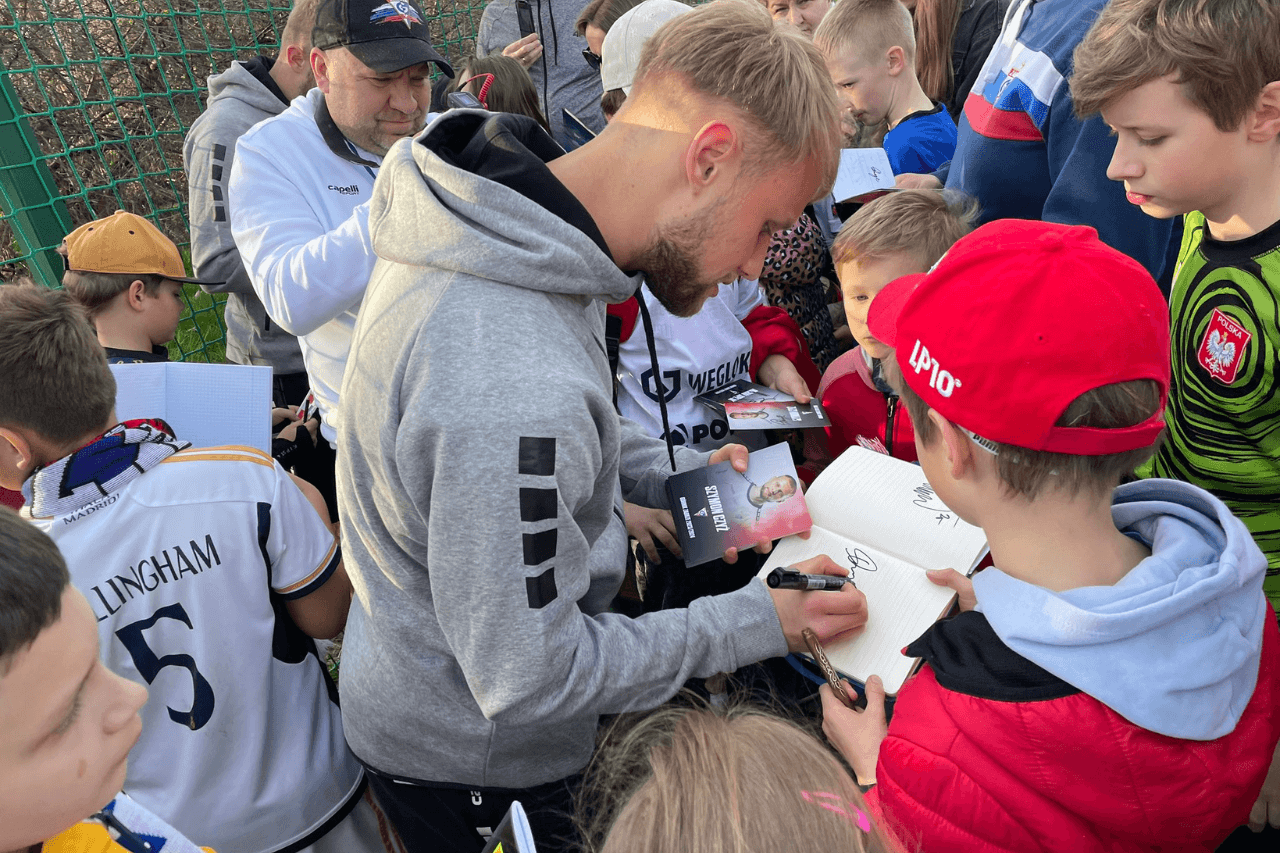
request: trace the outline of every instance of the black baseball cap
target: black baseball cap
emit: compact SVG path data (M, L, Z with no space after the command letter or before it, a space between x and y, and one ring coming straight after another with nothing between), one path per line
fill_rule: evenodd
M414 0L322 0L318 8L316 22L312 35L312 46L324 50L336 47L347 47L356 58L378 73L392 73L425 62L435 63L449 78L454 76L453 68L431 45L425 16Z

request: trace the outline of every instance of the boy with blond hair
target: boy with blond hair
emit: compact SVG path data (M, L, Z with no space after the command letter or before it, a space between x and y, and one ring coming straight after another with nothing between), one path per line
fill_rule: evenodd
M849 711L823 686L824 725L889 823L905 828L916 850L1211 850L1248 818L1280 736L1280 628L1260 586L1267 562L1242 523L1213 495L1189 483L1156 478L1117 486L1128 472L1151 455L1162 431L1170 367L1164 298L1142 265L1102 243L1093 228L1001 219L961 239L931 272L895 280L870 306L870 333L893 349L894 382L912 415L920 464L932 488L961 518L984 529L994 565L968 580L953 570L930 572L931 580L957 590L962 612L933 626L904 652L926 663L901 690L886 734L883 684L869 677L865 712Z
M0 851L37 849L43 853L132 853L162 849L168 853L197 853L197 847L162 821L121 793L129 752L142 731L138 712L148 697L146 689L108 670L99 659L98 636L89 602L72 586L64 559L48 537L8 510L0 509Z
M336 540L318 513L319 494L305 495L271 457L248 447L191 448L158 419L116 421L116 383L82 310L67 292L22 284L0 288L0 486L23 489L26 518L54 540L66 558L73 585L89 602L103 661L111 671L152 689L124 787L141 804L188 835L219 849L257 853L354 853L384 849L362 770L345 745L339 708L311 638L330 638L342 630L352 594Z
M934 171L950 160L956 148L957 128L943 104L933 102L919 84L915 69L915 39L911 15L900 0L843 0L832 7L814 33L814 42L824 55L829 73L846 109L861 125L874 127L887 122L888 130L882 143L894 174Z
M72 231L65 240L67 270L62 284L85 308L111 364L168 361L167 343L175 336L180 317L186 307L182 292L183 282L211 286L217 283L187 277L178 247L153 224L141 216L121 210L108 217L90 222Z
M1280 408L1280 104L1280 1L1258 0L1206 3L1195 0L1125 0L1106 7L1076 51L1072 93L1080 115L1099 113L1118 138L1107 176L1124 183L1129 202L1161 220L1185 214L1185 229L1170 298L1173 361L1168 439L1141 474L1185 480L1212 491L1244 522L1269 560L1265 588L1274 604L1280 600Z
M905 190L875 200L863 206L841 229L832 245L832 254L841 287L848 325L857 346L834 361L824 374L817 393L832 422L823 435L811 430L806 435L804 476L811 478L853 444L909 461L917 461L910 418L882 374L882 362L892 351L869 332L866 316L873 299L888 283L904 275L927 272L955 242L971 230L976 213L976 203L961 194L947 191Z

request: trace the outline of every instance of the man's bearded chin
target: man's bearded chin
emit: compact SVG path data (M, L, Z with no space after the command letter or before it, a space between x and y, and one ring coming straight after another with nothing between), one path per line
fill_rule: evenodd
M696 258L711 229L707 220L700 223L687 223L676 228L658 228L654 240L641 254L632 267L643 272L650 290L662 306L674 316L687 317L695 315L701 308L713 284L701 282Z

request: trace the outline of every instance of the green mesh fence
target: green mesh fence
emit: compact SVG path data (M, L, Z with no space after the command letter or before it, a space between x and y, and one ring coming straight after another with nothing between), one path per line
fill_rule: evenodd
M187 253L186 178L182 168L182 143L188 128L204 108L207 76L225 69L232 61L275 52L291 0L0 0L0 213L0 279L29 275L46 286L57 286L63 265L55 250L64 235L78 225L123 209L148 217ZM225 333L221 320L223 296L212 298L192 286L187 289L188 309L170 352L175 359L223 361ZM455 63L474 51L474 38L485 0L423 0L434 44Z

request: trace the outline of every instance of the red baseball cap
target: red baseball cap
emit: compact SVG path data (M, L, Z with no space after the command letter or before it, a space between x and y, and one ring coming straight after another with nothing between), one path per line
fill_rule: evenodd
M872 335L895 350L905 383L931 407L951 421L985 439L1022 448L1076 455L1106 455L1150 446L1161 433L1170 377L1170 336L1167 304L1152 278L1139 263L1100 241L1094 228L1018 220L1001 220L982 226L956 243L929 273L905 276L890 283L872 300L867 321ZM1065 427L1055 425L1068 406L1082 394L1108 384L1143 379L1157 381L1162 399L1156 413L1139 425L1122 428Z

